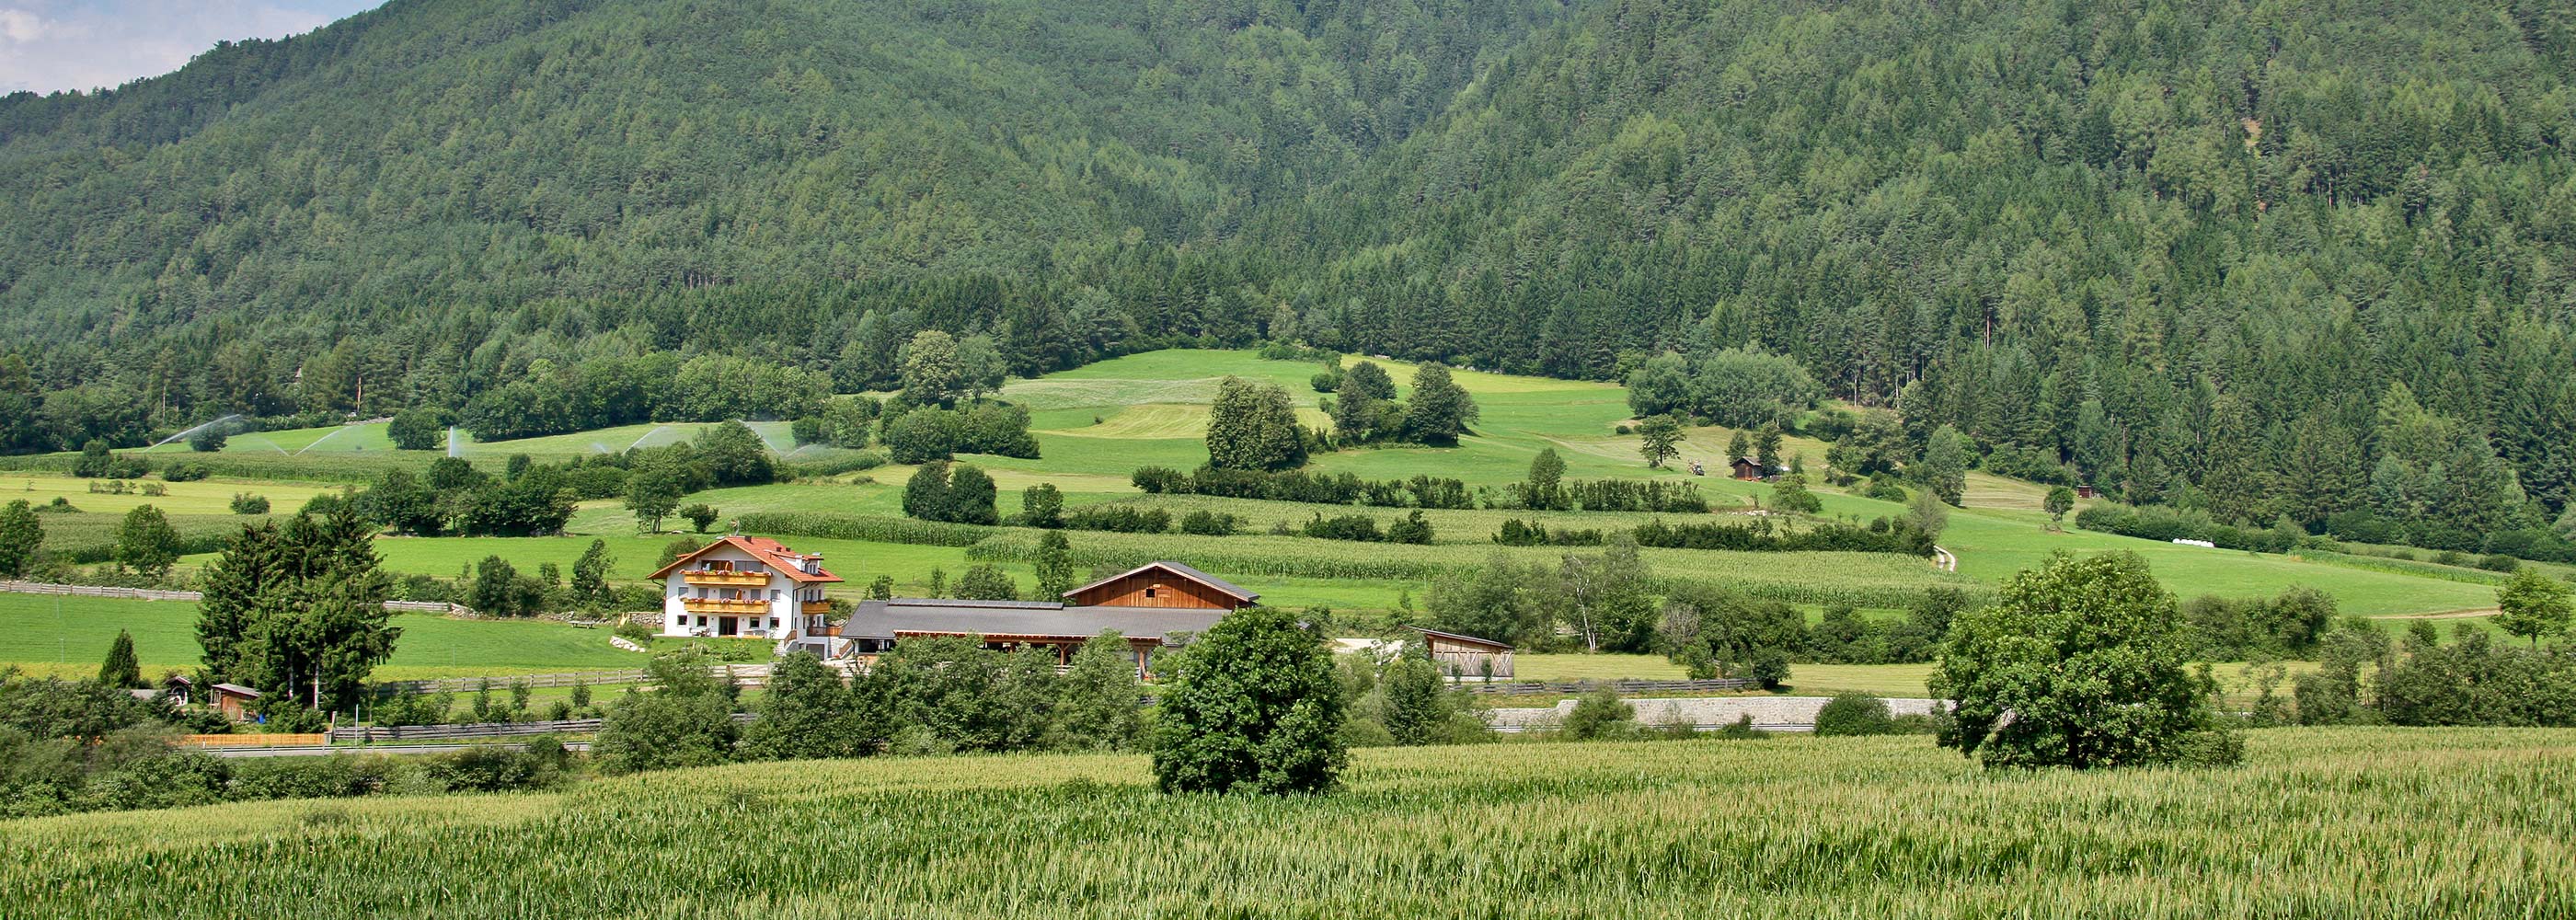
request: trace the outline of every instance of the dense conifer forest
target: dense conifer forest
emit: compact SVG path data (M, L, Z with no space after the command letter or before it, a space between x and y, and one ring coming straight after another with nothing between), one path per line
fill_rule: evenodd
M2576 468L2576 13L2548 0L1802 2L1798 0L1155 0L395 1L307 36L218 47L179 72L97 95L0 98L0 448L18 452L140 442L222 414L378 416L417 406L457 412L514 383L560 393L650 367L706 386L578 415L723 417L754 386L762 404L892 386L901 344L922 328L987 337L1021 375L1172 345L1295 345L1575 378L1691 375L1722 378L1768 354L1790 358L1824 396L1902 413L1904 455L1951 427L1987 467L2240 522L2491 551L2567 524Z

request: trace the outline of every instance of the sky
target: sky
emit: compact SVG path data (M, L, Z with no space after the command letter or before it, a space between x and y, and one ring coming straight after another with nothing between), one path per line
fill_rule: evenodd
M304 32L379 4L385 0L0 0L0 94L24 90L47 92L114 87L133 79L170 72L222 40L280 37Z

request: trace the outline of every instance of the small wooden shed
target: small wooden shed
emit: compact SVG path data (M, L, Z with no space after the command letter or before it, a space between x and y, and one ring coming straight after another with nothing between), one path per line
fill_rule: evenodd
M1742 457L1736 457L1731 460L1732 475L1734 479L1746 481L1757 481L1763 478L1764 472L1761 465L1750 459Z
M1418 627L1413 628L1422 634L1431 658L1443 675L1455 678L1513 678L1513 646L1493 640Z
M212 687L210 703L226 716L236 721L244 721L250 718L249 707L263 695L259 690L232 683L219 683Z

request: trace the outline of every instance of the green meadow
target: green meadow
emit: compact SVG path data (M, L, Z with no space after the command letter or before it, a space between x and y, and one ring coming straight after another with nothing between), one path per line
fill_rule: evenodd
M1069 532L1079 562L1110 569L1164 556L1194 562L1261 592L1268 603L1366 614L1423 605L1435 574L1478 568L1498 550L1489 539L1505 518L1608 531L1671 515L1430 510L1435 544L1403 547L1263 535L1276 523L1298 523L1320 512L1397 518L1395 510L1139 493L1128 478L1141 465L1191 468L1203 463L1207 403L1227 374L1285 386L1310 424L1324 424L1308 379L1319 367L1228 351L1174 350L1129 356L1006 386L1001 396L1031 409L1042 458L962 457L994 474L1004 514L1017 511L1021 489L1053 483L1071 506L1122 502L1181 514L1202 509L1238 515L1246 532L1230 538ZM2494 602L2491 572L2360 555L2265 555L2167 544L2052 526L2039 507L2043 486L1972 473L1965 508L1954 509L1940 543L1959 558L1955 576L1911 557L1842 553L1785 554L1647 550L1658 579L1727 585L1798 604L1813 616L1825 603L1851 603L1887 617L1928 586L1949 584L1976 592L2057 552L2137 551L2177 595L2260 596L2305 584L2334 595L2343 611L2381 618L2437 616L2474 623ZM1749 511L1769 502L1772 486L1643 465L1636 436L1617 433L1629 415L1623 388L1610 384L1456 371L1482 409L1472 435L1453 448L1378 447L1315 456L1312 469L1382 480L1436 475L1496 490L1521 478L1540 449L1557 449L1572 476L1688 478L1720 513ZM265 495L279 513L393 463L426 464L429 456L389 450L379 423L234 436L220 455L196 455L218 471L213 480L167 484L167 496L89 494L88 482L46 469L63 458L23 458L0 478L0 497L65 498L83 513L46 516L52 544L101 558L124 511L154 503L192 536L219 535L242 522L228 510L235 492ZM702 534L643 534L617 500L584 503L563 536L540 538L383 537L377 545L391 571L454 578L495 554L528 573L550 562L566 572L594 538L606 540L624 580L648 575L670 543ZM994 563L1029 588L1034 532L1004 531L971 548L775 535L801 550L821 553L845 582L834 593L855 599L879 575L894 578L899 593L927 592L937 571L952 581L972 564ZM901 487L913 468L889 465L867 471L692 494L728 519L763 511L901 517ZM393 670L455 666L544 670L620 661L597 634L556 627L552 641L485 641L427 626L409 633ZM460 452L482 466L519 452L543 458L616 451L689 439L704 425L669 422L494 443L460 440ZM104 650L103 635L55 636L42 631L0 645L0 660L49 664L83 641ZM1904 513L1901 506L1818 485L1824 516L1858 523ZM1668 664L1605 660L1544 666L1538 675L1655 676ZM1721 471L1730 429L1690 429L1678 467L1696 458ZM105 606L83 622L136 621L159 629L185 605ZM783 421L751 424L791 462L798 454ZM1825 444L1791 435L1783 451L1821 468ZM179 644L145 659L194 659L184 628L152 641ZM1509 548L1503 554L1526 563L1552 563L1565 549ZM1407 393L1414 368L1402 362L1381 362ZM0 616L17 625L31 608L4 607ZM191 456L175 443L155 455ZM183 569L213 557L187 556Z

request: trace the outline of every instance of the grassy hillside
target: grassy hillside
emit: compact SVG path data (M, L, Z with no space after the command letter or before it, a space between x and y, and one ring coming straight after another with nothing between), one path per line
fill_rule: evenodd
M946 761L934 771L913 760L743 765L596 782L566 793L262 803L0 822L0 911L120 916L368 915L388 918L539 913L570 916L991 917L1479 916L1496 918L1777 916L2159 918L2549 916L2576 891L2559 866L2576 857L2576 815L2548 804L2576 796L2569 731L2335 729L2255 732L2242 768L1988 774L1919 736L1360 750L1343 793L1309 799L1156 795L1141 756L1007 756Z

